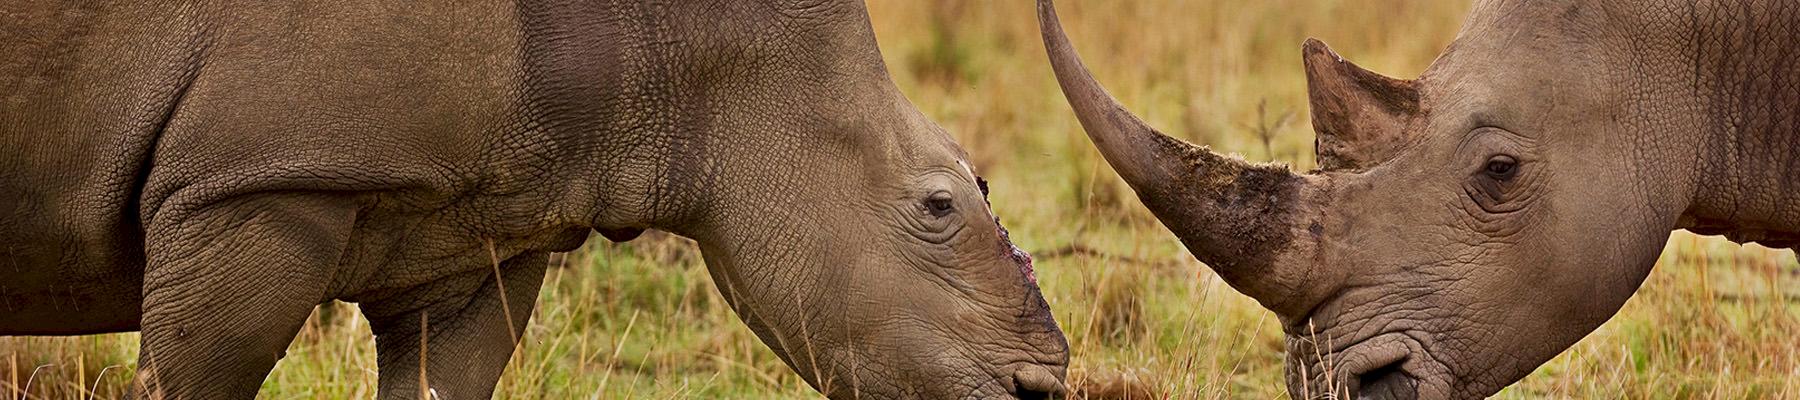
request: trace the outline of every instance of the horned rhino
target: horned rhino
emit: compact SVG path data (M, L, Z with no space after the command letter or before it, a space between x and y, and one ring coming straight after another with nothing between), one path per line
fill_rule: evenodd
M0 335L69 335L142 330L138 393L157 388L170 398L250 398L315 305L335 298L357 303L376 334L381 398L487 398L525 329L551 253L575 249L595 230L617 241L654 228L697 240L718 290L756 335L814 387L835 398L1041 397L1060 390L1068 348L1036 286L1027 256L1012 246L984 200L984 189L959 146L900 95L884 67L861 1L292 1L177 1L5 2L0 13L0 243Z
M1041 30L1058 80L1092 142L1148 208L1223 280L1279 316L1287 338L1287 386L1294 397L1379 398L1477 398L1494 394L1575 343L1617 312L1649 274L1672 230L1681 229L1789 250L1800 244L1800 73L1800 1L1586 0L1477 0L1454 44L1417 80L1392 79L1348 63L1315 39L1303 45L1319 170L1299 175L1282 166L1250 163L1163 135L1119 105L1089 74L1061 29L1049 0L1039 0Z

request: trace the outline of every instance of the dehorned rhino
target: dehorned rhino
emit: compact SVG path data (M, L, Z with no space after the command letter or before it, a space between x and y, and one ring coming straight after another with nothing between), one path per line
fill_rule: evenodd
M1280 316L1287 338L1287 385L1294 397L1477 398L1495 393L1567 348L1615 314L1649 274L1672 230L1681 229L1789 249L1800 243L1800 73L1800 1L1587 0L1477 1L1455 43L1417 81L1386 78L1344 61L1316 40L1303 45L1320 170L1299 175L1277 165L1251 164L1160 134L1112 99L1083 67L1047 0L1039 0L1042 34L1066 96L1094 144L1151 211L1226 282Z
M376 335L381 398L487 398L524 330L552 252L573 250L594 231L622 241L647 228L673 232L696 240L720 292L752 330L811 385L835 398L1040 397L1060 390L1068 350L1023 255L1005 237L961 148L901 96L882 64L863 3L849 0L673 1L50 1L25 0L0 4L0 335L67 335L142 330L138 393L159 390L170 398L251 398L315 305L334 298L358 303Z

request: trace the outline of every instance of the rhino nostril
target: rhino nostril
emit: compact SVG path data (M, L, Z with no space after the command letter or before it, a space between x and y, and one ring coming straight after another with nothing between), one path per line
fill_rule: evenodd
M1370 394L1384 392L1383 388L1402 381L1409 381L1406 367L1411 355L1408 338L1402 333L1390 333L1377 336L1350 347L1336 357L1338 370L1334 375L1342 379L1345 384L1341 389L1334 388L1333 391L1348 390L1355 398L1392 398Z
M1409 373L1404 367L1405 360L1398 360L1391 363L1383 365L1356 375L1353 395L1357 398L1380 399L1394 399L1417 398L1418 386L1420 382Z
M1405 360L1399 360L1392 363L1378 367L1362 373L1357 376L1357 381L1364 386L1368 386L1394 378L1403 373L1401 365Z

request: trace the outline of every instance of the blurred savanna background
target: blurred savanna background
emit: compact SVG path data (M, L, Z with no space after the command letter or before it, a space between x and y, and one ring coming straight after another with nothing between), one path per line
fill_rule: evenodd
M991 201L1020 246L1036 253L1041 284L1072 344L1072 384L1090 399L1284 398L1280 328L1272 315L1226 285L1184 251L1175 238L1155 221L1091 148L1062 99L1044 55L1031 0L870 0L868 4L886 60L898 84L917 105L956 136L994 187ZM1300 45L1307 36L1323 39L1348 58L1380 73L1407 78L1418 76L1453 38L1469 5L1467 0L1060 0L1059 11L1076 45L1100 80L1128 106L1165 132L1254 160L1280 161L1308 171L1313 164ZM739 322L713 288L695 247L684 239L655 233L621 246L598 240L555 261L525 339L498 391L501 398L818 398ZM1647 283L1614 320L1501 395L1505 398L1800 398L1800 269L1794 254L1676 232ZM136 333L72 338L0 338L0 397L39 399L116 398L135 367ZM369 398L375 391L373 338L352 304L323 305L264 384L267 398Z

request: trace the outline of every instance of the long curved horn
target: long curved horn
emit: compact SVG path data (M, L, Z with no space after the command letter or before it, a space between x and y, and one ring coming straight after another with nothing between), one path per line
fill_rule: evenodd
M1209 265L1234 287L1270 305L1272 299L1263 295L1279 296L1301 282L1269 269L1275 257L1290 247L1298 220L1295 208L1305 180L1281 166L1250 164L1162 134L1125 109L1094 79L1074 50L1060 24L1051 0L1037 1L1042 36L1060 86L1087 133L1105 159L1134 190L1154 215L1176 234L1199 260Z

